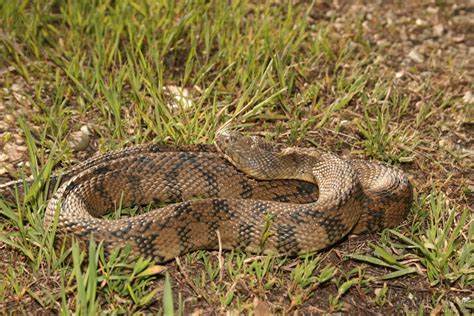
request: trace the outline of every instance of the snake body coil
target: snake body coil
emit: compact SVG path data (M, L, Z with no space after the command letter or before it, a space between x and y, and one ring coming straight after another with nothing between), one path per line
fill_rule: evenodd
M216 137L217 152L213 146L202 145L174 147L155 145L138 146L94 157L78 165L63 175L60 187L52 196L45 214L45 224L50 225L58 216L58 237L70 235L85 243L90 237L103 242L107 251L130 244L133 256L143 256L162 262L196 249L216 249L218 245L218 231L223 249L242 249L253 252L278 253L293 255L322 249L333 244L350 232L359 233L394 226L404 219L411 204L412 188L407 178L400 170L377 163L358 160L343 160L334 155L313 149L285 148L251 137L244 137L234 132L222 131ZM120 206L145 205L163 202L176 203L134 217L108 220L99 217ZM12 200L18 181L0 185L0 196Z

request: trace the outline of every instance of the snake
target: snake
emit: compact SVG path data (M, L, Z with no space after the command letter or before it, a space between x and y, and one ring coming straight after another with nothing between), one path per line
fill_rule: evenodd
M315 148L287 147L256 136L245 136L239 132L225 129L217 131L214 144L172 146L156 144L138 145L94 156L59 175L53 175L50 179L51 194L44 216L45 227L56 226L56 239L61 240L70 237L85 245L92 239L103 244L106 254L127 246L131 256L149 258L157 262L165 262L195 250L236 249L253 253L295 256L325 249L342 240L346 235L373 232L396 226L405 219L412 202L413 188L406 174L398 168L379 162L359 159L344 159L332 153ZM25 181L16 180L0 185L0 197L10 202L25 191ZM103 215L118 209L135 206L154 207L158 205L162 207L134 216L107 219Z

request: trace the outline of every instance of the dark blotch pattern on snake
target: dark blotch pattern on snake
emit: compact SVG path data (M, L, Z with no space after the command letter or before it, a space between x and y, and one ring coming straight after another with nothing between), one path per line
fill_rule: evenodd
M344 160L330 153L308 148L285 148L254 137L245 137L235 132L221 131L216 135L216 147L208 145L180 146L144 145L107 153L90 159L72 168L63 175L59 189L52 195L45 213L45 224L49 225L58 217L57 237L71 236L85 243L92 237L103 242L107 252L130 244L132 256L143 256L162 262L196 249L218 249L218 231L223 249L241 249L252 252L295 255L319 250L334 244L350 232L356 233L369 232L397 225L404 219L411 205L412 187L406 176L399 170L379 163L360 160ZM133 217L109 221L100 217L119 206L146 205L157 202L172 202L176 203ZM0 196L9 201L14 200L15 188L21 193L23 189L20 180L0 185ZM53 183L58 182L58 177L52 176Z

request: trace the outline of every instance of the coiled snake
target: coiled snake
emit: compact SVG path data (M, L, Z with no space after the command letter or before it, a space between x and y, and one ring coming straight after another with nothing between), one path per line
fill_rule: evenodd
M106 251L129 244L133 256L143 256L162 262L196 249L215 249L219 246L218 231L223 249L238 248L253 252L278 253L292 255L319 250L334 244L350 232L357 233L395 226L405 218L411 204L412 188L406 176L399 170L379 163L360 160L344 160L332 154L313 149L285 148L254 137L245 137L235 132L219 131L216 137L216 147L205 145L173 147L158 145L137 146L94 157L74 167L63 175L59 189L52 196L45 213L45 224L50 225L57 215L57 236L62 237L68 235L86 243L91 237L104 243ZM162 202L178 202L134 217L108 220L99 217L120 206L144 205ZM13 200L16 185L21 192L20 181L0 185L0 196L7 200ZM53 184L59 177L52 177Z

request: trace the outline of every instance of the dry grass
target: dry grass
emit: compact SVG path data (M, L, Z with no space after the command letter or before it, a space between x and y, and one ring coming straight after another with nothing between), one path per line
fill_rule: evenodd
M472 24L474 7L463 1L369 2L316 1L311 5L301 2L274 2L265 5L250 1L172 2L138 0L50 1L0 2L0 182L33 174L38 180L27 200L12 206L0 201L0 309L10 313L147 313L208 314L237 313L274 314L349 312L355 314L468 314L473 309L474 195L474 84L474 39L468 31ZM53 167L58 171L99 152L143 142L190 143L210 143L216 129L226 123L291 145L316 146L348 156L382 160L399 166L409 174L417 193L409 218L397 229L384 231L381 235L352 236L326 251L297 258L263 257L237 252L225 253L202 251L194 252L166 265L169 280L163 275L163 268L147 261L128 262L125 252L104 259L100 246L93 245L82 254L77 245L55 252L52 247L54 232L44 232L41 220L47 201L40 185ZM86 124L91 135L79 131Z

